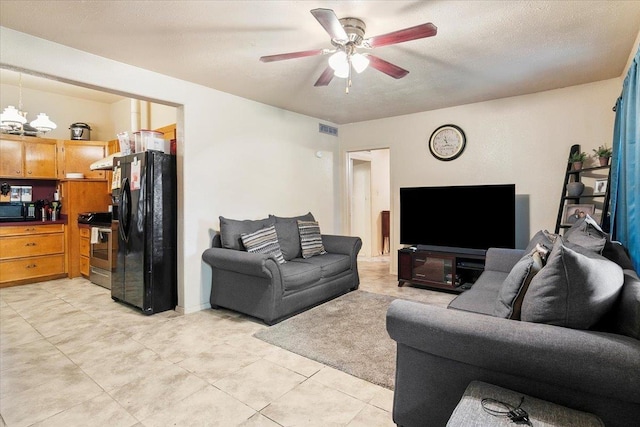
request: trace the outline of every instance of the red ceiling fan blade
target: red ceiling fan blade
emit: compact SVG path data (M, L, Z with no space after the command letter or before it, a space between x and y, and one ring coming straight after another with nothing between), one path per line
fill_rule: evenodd
M427 23L416 26L381 35L372 37L365 40L363 44L367 45L369 47L378 47L395 44L417 39L429 37L433 36L437 34L437 27L431 23Z
M410 72L402 68L386 61L378 57L371 55L366 55L369 60L369 65L377 70L382 72L396 79L399 79L407 75Z
M325 53L325 49L315 49L317 50L312 50L279 54L259 57L261 62L270 62L291 59L312 56L320 55Z
M326 9L319 8L311 10L311 12L313 15L323 27L332 39L347 41L348 40L348 36L345 31L336 15L332 9Z
M314 85L314 86L318 87L319 86L327 86L330 82L332 79L334 75L334 71L329 65L323 72L318 79Z

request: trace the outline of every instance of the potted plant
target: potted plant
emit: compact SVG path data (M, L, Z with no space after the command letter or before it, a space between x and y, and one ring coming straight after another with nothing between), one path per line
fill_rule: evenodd
M569 162L573 164L573 169L576 170L582 169L583 163L587 160L588 156L585 152L576 152L571 154L569 158Z
M607 145L602 145L597 148L598 149L593 149L594 155L594 157L598 158L599 164L601 166L605 166L609 163L609 159L612 155L612 149L607 147L605 146Z

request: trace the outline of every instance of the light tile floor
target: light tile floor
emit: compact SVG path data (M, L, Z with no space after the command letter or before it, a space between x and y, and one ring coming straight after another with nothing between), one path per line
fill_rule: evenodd
M257 427L280 426L394 426L391 417L393 395L391 391L254 338L253 333L267 326L257 321L227 310L205 310L184 316L172 311L146 316L131 308L111 300L109 291L82 279L62 279L34 284L0 289L0 426L234 426ZM396 276L389 274L389 256L358 260L362 290L420 300L445 307L454 295L409 287L397 288Z

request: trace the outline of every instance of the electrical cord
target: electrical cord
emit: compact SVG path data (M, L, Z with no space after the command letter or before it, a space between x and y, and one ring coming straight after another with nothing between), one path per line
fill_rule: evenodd
M521 407L524 401L524 396L522 396L519 404L515 407L504 402L490 398L483 398L481 401L481 405L484 411L494 416L509 418L510 421L516 424L526 425L532 427L533 426L528 417L528 413L523 409ZM504 408L506 410L499 410L489 407L489 404Z

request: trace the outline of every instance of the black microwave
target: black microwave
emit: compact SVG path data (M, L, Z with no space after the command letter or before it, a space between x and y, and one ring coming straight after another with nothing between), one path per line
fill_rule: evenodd
M0 202L0 221L6 222L15 221L28 221L36 219L36 210L35 203L31 202Z

